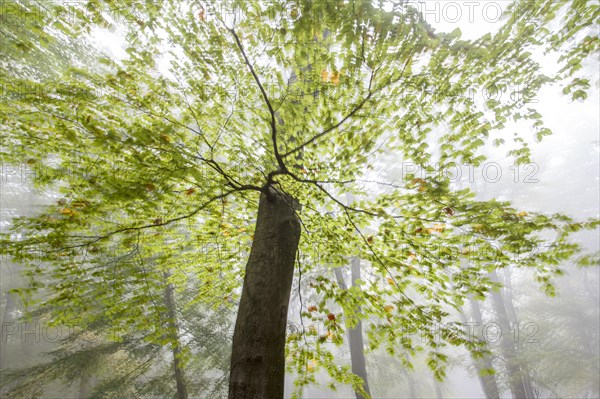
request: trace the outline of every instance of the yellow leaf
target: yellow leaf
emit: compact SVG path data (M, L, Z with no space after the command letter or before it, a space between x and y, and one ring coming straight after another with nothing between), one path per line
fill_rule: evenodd
M329 75L329 79L332 83L337 84L339 83L339 79L340 75L339 72L333 72Z
M75 213L74 211L68 208L64 208L60 210L60 212L61 214L69 216L73 216Z
M82 209L86 207L90 204L87 200L79 200L77 201L76 201L71 204L73 208L80 209Z
M523 217L528 215L528 213L524 211L522 211L516 214L520 217Z
M392 305L386 305L385 307L384 305L384 309L387 313L391 313L394 309L394 306Z
M435 232L439 233L443 232L444 228L445 228L445 224L440 223L436 223L430 228L428 228L428 231L430 234Z

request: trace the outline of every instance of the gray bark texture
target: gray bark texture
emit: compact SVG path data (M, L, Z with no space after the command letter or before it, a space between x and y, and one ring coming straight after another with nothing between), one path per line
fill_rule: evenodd
M293 278L295 260L301 232L300 223L295 211L300 208L295 200L289 196L269 188L269 195L261 194L253 242L246 270L233 339L229 388L229 399L282 399L284 394L285 362L285 345L287 314Z

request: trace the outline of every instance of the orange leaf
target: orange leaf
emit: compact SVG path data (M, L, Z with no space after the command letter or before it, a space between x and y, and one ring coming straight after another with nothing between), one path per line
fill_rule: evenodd
M447 208L444 208L444 212L449 216L455 215L453 214L455 213L453 209L449 207L445 207Z
M74 211L68 208L64 208L60 210L60 213L64 215L72 216L76 213Z
M340 75L339 72L334 72L329 75L329 79L332 83L337 84L339 83L339 79Z

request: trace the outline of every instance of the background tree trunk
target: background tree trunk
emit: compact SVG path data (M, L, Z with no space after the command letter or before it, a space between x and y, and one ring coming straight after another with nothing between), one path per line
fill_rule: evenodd
M364 350L364 344L362 330L362 322L359 318L357 325L352 328L347 327L348 335L348 340L350 352L352 372L363 380L363 388L366 393L370 395ZM352 286L356 286L356 281L361 278L360 262L360 258L354 257L351 262L351 276ZM334 270L338 284L344 290L347 288L343 274L342 269L336 268ZM359 392L355 391L356 399L364 399L364 396ZM360 312L359 308L356 312Z
M496 399L500 397L497 382L494 374L483 373L483 369L492 369L493 367L491 358L489 355L485 355L482 359L473 359L481 385L487 399ZM480 307L479 302L471 296L469 298L473 320L477 323L475 327L479 332L483 327L483 320ZM482 339L479 333L477 338Z
M182 350L179 335L179 327L176 312L174 294L174 288L172 284L168 283L169 273L165 272L164 275L166 287L165 292L165 302L167 311L169 327L169 331L171 342L173 358L174 377L175 377L177 392L177 399L187 399L188 396L183 365L181 358Z
M505 303L508 315L513 322L519 323L519 318L516 309L514 305L513 292L511 269L508 267L504 269L505 283L504 282L505 288L504 292L505 294ZM533 388L527 364L520 364L523 382L528 399L535 399L536 395ZM521 351L521 343L519 339L515 344L517 351ZM520 329L520 324L518 324L516 328Z
M12 314L16 307L15 299L13 298L13 294L9 293L6 293L7 297L7 301L4 310L3 315L0 326L2 335L0 338L0 369L6 368L7 366L6 356L8 351L8 336L7 332L9 329L9 323L13 321ZM11 324L10 332L14 328Z
M491 355L486 355L481 358L476 358L471 351L470 355L474 366L482 389L485 395L486 399L497 399L500 397L497 383L495 375L485 372L484 370L491 370L493 367ZM483 321L481 309L478 301L471 295L468 296L471 312L471 316L475 323L475 331L481 332L483 328ZM460 316L464 325L467 326L469 321L463 309L461 309ZM486 342L480 333L476 333L475 337L468 337L471 339L476 339L480 342ZM461 261L461 268L465 268L467 265L467 261L464 257Z
M409 397L412 398L417 398L416 387L414 380L411 375L409 371L404 370L403 373L406 378L409 390Z
M511 332L506 306L501 291L491 292L491 294L494 310L497 316L502 335L501 338L501 348L503 356L506 362L509 384L512 395L514 399L527 399L526 390L523 382L522 373L518 361L516 351ZM496 271L492 270L489 275L493 281L499 281Z
M89 397L94 385L95 381L94 372L92 364L87 364L81 369L80 381L78 389L78 399L85 399ZM97 359L91 359L93 363Z
M295 213L299 206L295 200L269 187L269 195L261 194L253 243L247 265L233 339L229 388L229 399L254 399L258 398L275 399L283 398L284 392L286 322L295 261L301 231L299 220Z
M435 379L435 376L433 382L436 395L436 399L442 399L444 398L442 390L442 386L440 382Z

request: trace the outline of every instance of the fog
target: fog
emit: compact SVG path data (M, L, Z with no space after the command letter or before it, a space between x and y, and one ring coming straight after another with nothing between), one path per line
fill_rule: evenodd
M483 341L490 352L478 360L464 347L445 346L439 348L447 357L445 379L437 380L424 352L411 353L400 345L388 350L385 343L372 349L369 332L384 318L371 316L361 320L368 382L372 398L486 398L483 381L478 374L486 360L492 366L500 398L512 398L510 368L516 364L528 398L600 398L600 271L598 267L600 229L576 231L569 239L581 246L581 253L557 264L563 275L552 278L553 289L540 280L534 267L520 267L517 258L513 265L490 272L502 286L485 294L483 298L469 297L459 311L448 308L449 318L462 326L472 339ZM451 175L451 190L471 189L478 200L510 201L519 213L562 214L581 222L600 217L600 78L597 55L581 69L578 76L589 79L592 86L585 101L570 99L558 85L541 89L523 104L523 109L534 104L553 133L539 142L530 123L510 122L480 150L487 158L481 165L457 164L450 170L423 171L418 165L386 147L386 137L380 137L377 145L384 149L368 160L375 166L361 176L368 199L395 190L392 186L416 178L427 179L439 173ZM166 343L163 347L119 333L127 326L87 326L84 314L80 320L53 320L35 308L48 299L43 289L33 299L17 294L16 289L44 283L41 278L10 255L2 252L0 260L0 394L2 398L91 398L103 391L107 397L177 398L173 375L173 354ZM165 274L170 286L175 286L180 333L192 398L226 398L232 339L243 278L211 280L208 289L202 284ZM344 309L331 298L325 301L314 289L320 273L340 285L354 285L350 267L341 269L299 252L297 262L315 262L300 275L295 272L287 318L287 334L302 334L314 328L316 334L302 337L309 348L319 340L333 354L332 363L349 368L352 363L346 327L342 329L344 343L337 345L327 324L307 321L307 309L324 301L331 314L344 314ZM40 189L33 184L36 174L45 173L25 157L21 163L0 162L0 233L10 233L13 240L26 239L10 229L23 217L34 216L65 198L60 184ZM459 27L465 40L496 31L504 20L495 18L495 8L481 11L486 3L469 10L466 2L431 2L424 17L437 31L450 32ZM314 379L301 389L294 382L307 377L296 370L287 370L285 378L285 398L297 396L304 399L356 397L352 385L336 383L333 390L331 374L315 361L306 367L317 368ZM519 164L491 144L494 137L506 137L508 142L517 130L531 145L531 162ZM201 254L216 267L243 269L250 251L249 242L240 240L236 253L221 253L209 246ZM114 28L112 32L94 31L91 35L98 50L117 58L125 58L125 32ZM411 336L414 345L428 344L428 332L441 342L441 331L395 331L399 335ZM363 283L376 280L377 266L359 257ZM475 91L475 100L485 112L484 102L491 96L511 97L511 87L497 93ZM549 75L556 69L556 55L538 54L538 60ZM204 292L230 292L211 304L198 299ZM431 134L431 146L452 128L441 125ZM529 248L518 254L523 259L539 254L542 248ZM157 74L168 75L168 56L156 67ZM181 250L182 241L192 241L187 235L172 246L174 252ZM337 196L352 204L351 194L339 191ZM378 226L367 226L365 235L376 234ZM38 259L40 271L47 267L41 252ZM104 335L110 329L116 339L107 341ZM508 2L486 2L505 9ZM137 295L133 292L123 292L123 299ZM119 261L115 261L114 273L119 273ZM468 268L469 258L464 255L464 266ZM457 4L456 9L448 9L448 3ZM454 18L457 9L463 14Z

